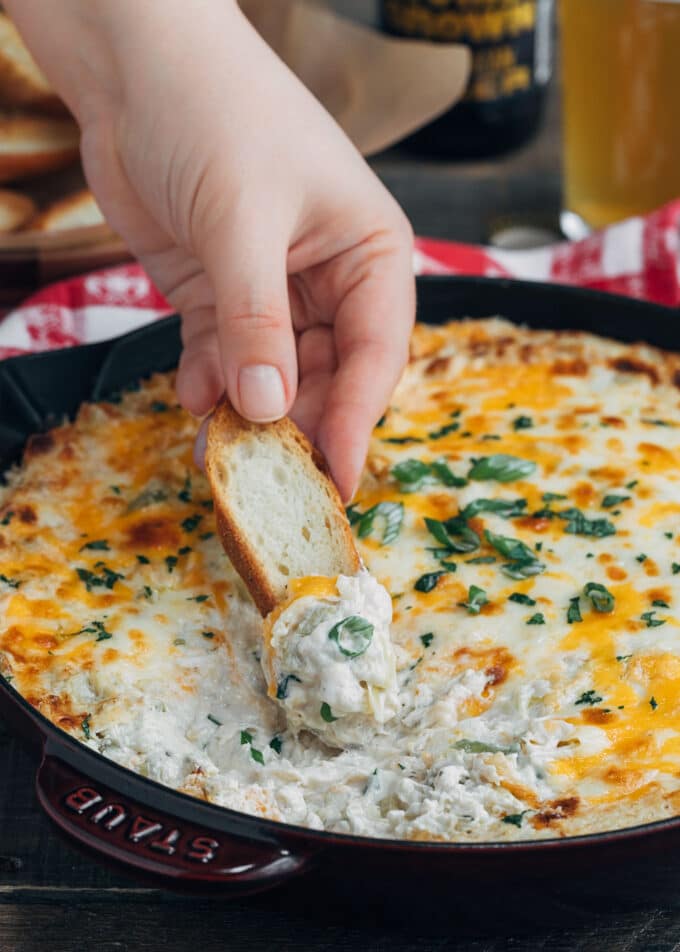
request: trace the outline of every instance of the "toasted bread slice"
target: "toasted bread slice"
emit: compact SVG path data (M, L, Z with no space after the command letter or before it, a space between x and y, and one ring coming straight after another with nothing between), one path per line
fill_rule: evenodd
M66 113L66 108L54 91L30 54L12 21L5 15L0 12L0 105L13 109L23 109L51 113Z
M26 195L0 188L0 233L5 234L19 230L36 214L37 208L32 199Z
M0 114L0 182L23 178L60 168L68 164L78 156L80 135L78 127L73 120L21 114Z
M87 188L54 202L28 222L27 229L34 231L52 232L68 229L98 225L105 221L93 195Z
M207 444L206 466L214 501L218 529L222 543L234 566L243 579L261 614L265 617L287 595L287 583L292 579L312 575L334 576L356 574L361 564L341 500L322 456L288 418L265 425L245 422L224 399L218 406L209 424Z

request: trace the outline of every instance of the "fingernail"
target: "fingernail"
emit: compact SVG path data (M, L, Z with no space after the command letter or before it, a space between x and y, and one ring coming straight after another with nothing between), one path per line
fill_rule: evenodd
M269 422L277 420L284 416L286 408L285 392L282 378L279 369L271 365L251 365L239 369L238 387L240 410L243 416L254 422Z
M199 429L194 445L193 455L196 466L203 471L205 470L205 457L207 446L207 433L210 417L207 417L202 423Z

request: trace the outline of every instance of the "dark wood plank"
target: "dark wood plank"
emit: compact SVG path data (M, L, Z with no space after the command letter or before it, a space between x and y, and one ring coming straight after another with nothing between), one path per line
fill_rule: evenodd
M282 911L269 915L254 901L247 907L230 903L197 901L193 903L153 902L140 909L112 903L95 903L84 906L76 901L55 905L50 903L0 905L0 931L3 952L33 952L47 946L51 952L73 952L78 949L117 952L122 950L180 952L199 946L202 952L294 950L360 952L435 952L446 949L491 952L510 949L520 952L565 952L598 949L631 952L667 952L680 944L680 920L665 912L646 914L632 911L619 918L590 924L576 923L567 928L519 934L499 928L497 935L462 936L454 914L437 929L418 932L378 921L357 926L352 910L347 908L344 920L327 923L300 913L293 917Z

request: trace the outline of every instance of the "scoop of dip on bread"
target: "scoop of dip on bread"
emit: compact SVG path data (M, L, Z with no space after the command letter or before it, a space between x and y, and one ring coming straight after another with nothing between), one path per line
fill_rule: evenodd
M269 696L283 707L291 730L311 730L333 747L362 746L396 713L399 707L394 648L389 635L393 607L389 593L361 564L343 506L324 461L290 419L268 424L253 424L241 418L225 400L218 405L209 425L206 461L220 536L226 551L265 620L261 659Z
M318 576L292 580L290 594L265 620L265 649L262 660L269 696L278 700L285 709L289 727L311 729L332 746L352 746L365 744L376 728L388 721L397 713L399 706L394 649L390 637L392 602L386 590L366 569L353 576L340 575L335 579Z

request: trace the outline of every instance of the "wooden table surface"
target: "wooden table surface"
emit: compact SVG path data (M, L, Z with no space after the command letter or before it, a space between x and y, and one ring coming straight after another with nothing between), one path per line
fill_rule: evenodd
M289 949L330 950L437 950L441 949L498 950L667 950L680 948L680 875L670 854L644 864L635 862L618 869L589 870L588 886L575 875L519 888L512 880L470 892L455 881L441 884L444 898L430 903L426 895L406 904L369 887L362 896L347 895L330 873L316 874L259 897L229 901L185 898L155 890L107 870L60 839L38 807L33 790L34 762L7 730L0 729L0 952L29 952L47 947L51 952L117 952L130 949L168 952ZM469 241L483 240L495 221L507 216L557 212L560 198L558 108L554 94L542 132L530 146L500 161L462 164L416 160L396 150L375 158L372 165L405 208L418 233Z

